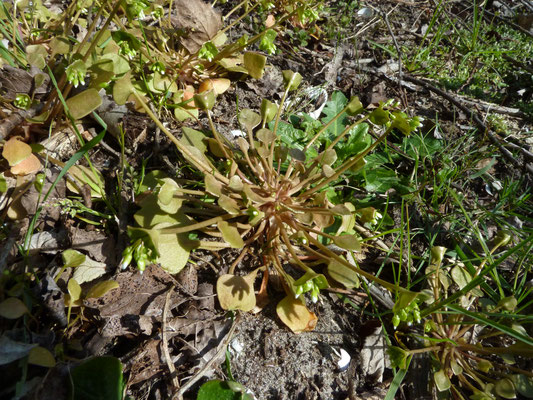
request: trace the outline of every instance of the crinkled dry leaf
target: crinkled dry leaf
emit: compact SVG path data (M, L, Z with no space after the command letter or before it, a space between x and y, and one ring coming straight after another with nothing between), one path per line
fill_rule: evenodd
M291 295L287 296L277 304L276 309L277 314L284 324L288 326L294 333L298 333L306 331L310 331L314 329L317 323L317 316L308 310L304 303L300 299L296 299Z
M180 38L182 45L191 53L198 51L203 44L213 38L222 27L222 19L219 13L215 10L209 4L205 3L201 0L177 0L175 3L175 9L178 10L177 15L172 17L172 23L175 28L184 30L186 34L185 37Z

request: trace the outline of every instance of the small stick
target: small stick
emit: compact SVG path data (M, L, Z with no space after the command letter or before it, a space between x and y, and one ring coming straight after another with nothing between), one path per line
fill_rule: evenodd
M222 343L222 345L216 353L198 372L171 397L172 400L181 399L184 393L192 387L197 381L203 377L206 372L224 353L232 337L236 327L239 319L239 315L237 315L228 333Z
M179 381L176 375L176 370L174 365L171 360L168 346L167 329L167 320L169 308L170 297L175 288L174 284L167 292L163 313L162 320L162 342L161 340L163 354L164 354L166 361L170 374L174 388L175 389L179 389L180 387Z

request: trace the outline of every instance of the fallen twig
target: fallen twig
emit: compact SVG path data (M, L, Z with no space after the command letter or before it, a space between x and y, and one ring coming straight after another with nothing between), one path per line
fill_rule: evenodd
M228 333L222 342L220 347L214 356L192 377L175 393L171 396L172 400L181 399L186 391L190 389L197 381L203 377L209 368L211 368L214 363L221 358L221 357L225 352L228 345L231 340L239 319L239 315L237 315L233 322L231 327Z
M174 365L172 362L168 346L167 329L167 320L169 308L170 297L175 288L174 284L167 292L164 307L162 319L162 341L161 339L162 350L165 357L174 388L175 389L179 389L180 386L179 381L176 375L176 370Z

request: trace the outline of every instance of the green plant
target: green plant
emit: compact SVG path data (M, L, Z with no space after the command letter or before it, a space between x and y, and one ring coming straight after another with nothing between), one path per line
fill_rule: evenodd
M359 275L379 284L394 292L398 291L406 306L415 300L416 294L382 280L350 263L335 250L360 251L360 243L355 231L355 208L349 203L337 203L328 197L329 190L347 171L360 169L364 164L364 157L384 141L389 133L394 130L408 134L418 126L418 120L409 118L394 107L394 103L384 104L370 112L365 110L357 98L353 98L341 109L330 115L327 122L304 143L296 143L284 136L286 125L281 119L282 108L288 94L296 89L302 80L300 74L284 70L285 91L279 108L267 100L263 101L260 114L247 109L239 111L238 119L247 136L237 138L238 148L224 139L213 124L209 110L205 107L211 130L211 136L184 127L182 138L178 140L162 124L145 104L144 109L174 143L188 163L194 166L203 177L204 187L185 188L160 173L147 175L143 183L151 189L138 199L141 209L134 215L139 227L129 227L129 234L133 241L140 239L163 267L174 273L184 267L193 248L238 248L240 253L227 274L220 277L217 284L218 297L223 308L250 310L258 304L252 285L259 270L263 270L263 288L259 298L265 299L267 282L271 274L279 275L287 296L278 305L278 316L296 332L313 328L317 318L306 308L302 294L309 292L311 301L317 301L320 291L330 286L332 277L351 287L357 284ZM358 151L343 153L342 161L337 162L339 149L343 150L354 132L363 124L380 132L376 141L356 147ZM236 276L233 271L246 254L258 254L261 267L244 276ZM321 265L327 266L329 279L315 268ZM295 278L287 271L293 268L301 271ZM141 96L131 86L133 95L143 104ZM348 116L357 116L358 120L347 123ZM202 232L201 236L190 237L191 232ZM203 237L221 238L222 241L207 240Z
M431 257L426 273L429 290L425 291L426 301L430 306L417 313L419 318L428 317L424 322L425 335L421 337L413 333L400 333L397 337L405 335L414 339L424 347L413 349L406 348L403 340L397 340L401 347L393 346L389 347L389 354L394 365L405 370L414 354L431 353L433 362L433 380L439 393L451 390L453 395L458 398L464 398L464 391L472 393L470 399L516 398L517 392L529 397L533 383L533 374L514 365L516 356L533 357L533 341L527 334L523 325L529 319L518 312L519 306L518 298L524 299L526 297L505 296L500 283L498 296L484 281L483 276L490 275L497 283L502 282L495 268L501 260L494 262L491 257L499 248L509 244L510 235L502 230L493 240L490 249L476 267L470 262L455 262L448 266L442 264L447 248L435 246L431 250ZM504 347L494 345L496 339L506 337L505 343L513 343ZM400 322L395 316L393 323L396 327ZM455 292L451 291L454 286L459 289ZM527 244L527 239L520 246Z

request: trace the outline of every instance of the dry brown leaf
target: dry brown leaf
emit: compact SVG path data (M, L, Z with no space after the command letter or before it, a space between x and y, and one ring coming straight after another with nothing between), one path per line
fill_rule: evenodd
M194 53L199 50L202 45L213 38L222 27L222 20L220 14L209 5L200 0L177 0L175 4L177 12L176 16L172 17L172 24L177 29L183 29L185 32L185 36L181 38L181 43L190 53Z

